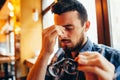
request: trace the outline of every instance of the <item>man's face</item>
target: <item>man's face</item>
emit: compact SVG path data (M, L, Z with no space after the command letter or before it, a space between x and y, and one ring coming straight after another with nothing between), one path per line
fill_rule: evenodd
M64 13L63 13L60 15L55 14L54 16L55 24L55 25L59 25L64 27L65 28L63 36L59 36L60 46L64 49L69 49L73 51L75 51L81 48L85 40L84 41L85 37L85 30L84 29L85 27L81 25L81 21L78 16L78 12L76 11L69 11Z

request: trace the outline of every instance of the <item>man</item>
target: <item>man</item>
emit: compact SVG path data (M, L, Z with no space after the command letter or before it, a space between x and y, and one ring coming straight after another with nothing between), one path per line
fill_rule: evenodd
M81 3L76 0L58 0L52 7L52 11L54 14L54 20L55 24L42 31L42 47L41 52L36 62L28 75L27 79L30 80L113 80L115 72L119 72L118 71L120 68L120 52L116 50L111 48L104 45L99 45L92 43L86 35L87 31L88 31L90 26L90 22L88 21L88 17L87 12L85 8ZM49 58L53 51L57 36L58 37L59 37L60 46L62 47L64 51L68 51L72 52L67 55L71 57L70 58L74 59L75 63L76 61L78 65L77 69L79 71L74 75L68 74L64 72L60 77L53 77L47 69L48 63ZM59 59L61 58L60 56Z

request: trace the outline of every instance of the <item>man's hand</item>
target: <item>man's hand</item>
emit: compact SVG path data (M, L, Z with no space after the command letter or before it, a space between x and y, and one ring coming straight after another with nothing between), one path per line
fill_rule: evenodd
M42 49L40 55L38 57L36 62L31 69L28 75L27 80L44 80L45 78L45 76L48 64L49 58L53 51L54 46L56 41L56 37L62 35L64 30L62 29L65 29L61 26L55 25L52 26L47 28L43 30L42 35Z
M54 44L55 46L57 36L59 36L63 34L64 32L64 27L56 25L54 25L52 26L47 28L43 30L42 35L42 50L43 50L47 53L52 53L53 52Z
M110 62L105 59L105 57L103 57L100 53L96 52L83 52L79 54L78 57L74 58L76 59L74 60L78 62L78 70L85 72L86 79L89 80L113 80L115 67L114 66L114 65L110 63Z

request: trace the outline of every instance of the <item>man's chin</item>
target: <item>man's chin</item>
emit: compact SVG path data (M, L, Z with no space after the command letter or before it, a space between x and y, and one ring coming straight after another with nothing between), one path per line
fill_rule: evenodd
M69 50L70 52L72 49L73 48L69 46L68 46L61 47L65 50Z

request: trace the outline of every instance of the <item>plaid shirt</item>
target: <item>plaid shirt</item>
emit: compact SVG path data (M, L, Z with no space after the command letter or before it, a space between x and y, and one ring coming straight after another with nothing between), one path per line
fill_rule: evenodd
M120 51L117 50L107 46L101 44L97 44L93 43L88 39L85 45L84 46L79 52L90 51L96 51L100 53L102 48L103 50L103 51L102 55L110 62L115 66L115 73L117 73L117 77L119 74L119 77L115 78L115 80L120 80L120 55ZM84 72L78 71L79 72L75 75L70 75L64 72L62 76L58 77L52 77L49 72L48 69L46 75L45 80L85 80L85 77ZM63 58L64 56L65 55L60 55L59 58L59 60Z

